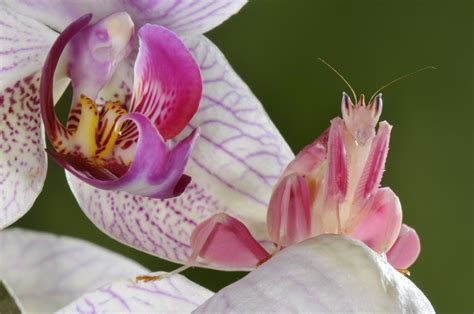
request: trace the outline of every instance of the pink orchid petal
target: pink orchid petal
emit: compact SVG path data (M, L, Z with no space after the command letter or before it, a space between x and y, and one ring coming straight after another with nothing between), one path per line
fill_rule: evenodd
M261 104L232 69L220 51L208 40L202 36L184 39L201 68L204 85L202 104L190 124L201 129L201 135L194 148L185 172L193 177L193 181L181 196L173 199L161 200L133 195L125 192L105 191L93 187L68 174L68 182L79 204L88 217L103 231L117 240L151 254L180 263L186 263L191 255L190 236L197 224L217 213L224 212L235 217L244 223L256 239L262 244L269 244L268 236L265 222L267 206L273 186L285 167L294 156L286 143L265 112Z
M221 267L232 269L253 268L270 257L263 247L255 240L245 225L236 219L228 215L221 213L213 216L200 223L195 229L191 236L190 242L193 249L193 255L196 254L202 258L208 263Z
M202 93L202 82L199 68L189 50L175 34L160 26L148 24L139 29L140 48L135 65L133 100L129 111L143 114L153 122L165 140L174 137L183 130L196 112L198 108Z
M434 309L424 294L405 276L392 267L379 255L360 242L338 235L322 235L289 247L282 251L240 280L222 289L192 313L434 313Z
M415 261L419 255L421 249L419 237L414 229L404 224L402 224L398 237L393 245L387 253L387 258L389 263L394 267L398 269L406 269L410 267Z
M157 281L145 282L141 281L137 282L130 278L109 283L98 289L93 291L89 291L70 304L56 312L67 314L76 313L80 314L85 313L190 313L207 299L213 295L211 291L189 280L185 277L180 275L173 275L172 277L161 279ZM164 273L151 273L150 276L156 276Z
M55 71L62 53L69 41L82 29L88 25L92 17L90 14L83 16L72 23L59 35L53 44L46 58L42 71L40 89L40 95L41 115L45 128L46 133L50 141L53 142L57 139L60 134L65 134L68 132L59 120L54 110L54 102L53 95L54 83L53 85Z
M8 229L0 232L0 278L7 283L19 300L24 311L28 313L51 313L61 308L88 291L98 288L108 282L149 272L145 268L133 261L91 243L82 240L40 232L20 229Z
M159 24L181 35L195 35L204 33L217 26L239 11L247 1L243 0L172 0L146 1L126 0L122 1L110 0L103 0L99 3L95 0L84 0L80 1L72 0L5 0L6 4L19 11L58 30L62 30L73 21L84 14L91 13L98 19L119 12L128 12L138 27L148 23Z
M285 177L278 183L271 197L267 214L267 225L270 238L274 243L284 247L300 242L310 237L311 231L310 193L307 182L303 176L297 174L293 174Z
M362 241L377 252L382 253L387 252L389 248L393 245L400 231L402 219L402 211L400 201L394 192L389 188L380 188L366 206L367 215L362 221L357 224L351 234L351 236Z
M52 152L51 156L67 170L85 182L101 189L108 190L116 190L125 191L132 194L145 196L153 198L168 198L180 195L184 190L190 181L190 177L182 174L191 153L192 148L199 134L197 129L187 137L172 148L169 147L156 129L146 117L138 113L129 113L122 121L132 120L137 127L139 135L135 156L133 162L127 170L125 174L117 178L111 174L110 180L100 180L89 174L87 168L83 170L71 160L65 158L59 154Z
M47 166L46 155L44 151L45 143L41 128L41 122L39 102L39 82L41 66L46 55L50 44L55 40L56 34L46 27L31 19L18 14L0 4L0 18L1 22L0 33L0 187L0 230L13 223L25 214L31 207L42 189L46 174Z
M393 128L386 122L384 121L380 123L377 134L372 143L370 151L364 169L358 182L355 194L355 208L362 208L370 197L374 195L379 187L385 167L385 163L388 152L391 128Z

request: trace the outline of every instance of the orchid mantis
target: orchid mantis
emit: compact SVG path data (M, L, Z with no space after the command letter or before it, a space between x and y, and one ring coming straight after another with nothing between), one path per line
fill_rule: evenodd
M343 93L341 104L342 117L332 118L330 127L311 144L305 147L286 168L274 187L267 211L267 231L273 245L262 245L252 235L250 230L239 220L224 213L214 215L197 226L191 237L191 243L193 254L187 264L175 272L178 272L201 261L218 267L239 268L253 268L265 262L284 248L323 234L342 234L362 241L376 252L385 256L391 264L403 273L409 274L407 269L418 257L420 250L420 241L414 229L402 223L402 210L400 201L395 193L388 187L380 187L387 157L392 126L385 121L380 122L377 131L376 127L382 112L382 98L381 89L405 77L433 67L427 67L396 79L376 91L366 104L363 93L355 104L346 93ZM341 77L351 90L356 101L356 94L350 85L338 71L321 59L327 65ZM150 280L157 278L145 277L139 279Z

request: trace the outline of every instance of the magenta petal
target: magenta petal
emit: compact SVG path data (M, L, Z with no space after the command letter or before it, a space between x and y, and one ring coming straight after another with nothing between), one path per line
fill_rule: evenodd
M374 194L379 187L382 177L388 152L391 128L393 128L385 121L380 123L377 134L372 143L368 158L361 176L356 188L355 201L357 205L356 208L362 208L367 200Z
M296 174L285 176L276 187L272 195L267 213L267 227L270 238L273 242L285 247L302 241L310 237L311 229L310 196L309 189L306 181L303 176Z
M139 30L139 36L140 46L134 70L134 93L130 112L139 112L149 118L155 125L165 140L172 138L182 131L197 111L202 93L202 81L199 67L188 49L180 39L172 32L163 27L156 25L147 24Z
M394 267L398 269L406 269L414 263L418 256L421 250L419 237L414 229L404 224L402 224L398 237L393 245L387 253L387 258L390 264Z
M256 241L244 224L238 220L226 214L222 213L213 216L200 223L195 229L191 236L191 245L193 249L193 253L203 258L210 263L228 268L251 268L256 266L270 257L263 247Z
M176 196L182 193L187 185L191 181L189 177L183 174L184 169L188 160L193 146L199 134L199 130L195 130L188 136L173 148L170 148L150 121L144 115L137 113L130 113L121 121L130 120L138 127L139 137L134 159L126 173L122 176L114 180L99 180L95 179L83 172L77 170L67 163L62 160L57 160L66 169L79 178L89 184L101 189L125 191L136 195L140 195L155 198L167 198Z
M40 96L41 114L45 127L46 134L51 141L54 141L57 137L59 132L66 133L66 130L57 117L54 110L53 91L53 82L55 71L62 53L69 41L82 29L87 26L93 16L89 14L81 17L69 25L58 37L52 46L45 61L42 72L40 87Z
M380 253L386 252L394 243L400 231L402 216L402 211L400 202L397 196L390 188L380 188L367 205L367 216L361 222L357 224L352 232L351 236L362 241L374 250Z

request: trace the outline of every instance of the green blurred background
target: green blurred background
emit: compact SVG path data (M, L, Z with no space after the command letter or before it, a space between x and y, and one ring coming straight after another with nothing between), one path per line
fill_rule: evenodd
M386 81L428 65L435 65L439 70L420 73L384 91L384 111L382 117L394 125L388 162L383 184L395 190L402 201L405 222L416 228L422 240L422 254L412 269L412 279L425 293L439 312L473 312L473 304L473 126L473 1L445 1L423 0L386 1L252 0L239 14L207 34L221 49L234 67L255 93L295 152L311 141L328 126L329 120L339 114L341 92L348 89L329 69L316 60L318 56L324 58L342 72L359 93L371 94ZM62 170L51 162L45 188L31 211L15 225L83 238L129 256L153 270L172 270L175 265L137 251L116 242L100 232L82 213L69 190ZM215 291L239 278L245 273L224 273L194 268L186 272L186 276Z

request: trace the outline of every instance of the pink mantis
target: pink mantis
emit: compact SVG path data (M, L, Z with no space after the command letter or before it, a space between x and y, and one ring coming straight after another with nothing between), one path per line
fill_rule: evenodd
M386 121L380 122L376 131L376 127L382 112L382 95L380 91L387 86L403 78L431 67L427 67L399 78L383 86L366 102L363 93L355 104L346 93L343 93L341 106L342 116L332 119L329 127L312 143L299 152L295 158L288 165L274 187L268 208L266 224L268 236L273 243L269 244L257 241L247 227L237 219L225 213L217 214L200 223L195 229L191 237L191 245L193 252L188 263L174 272L178 272L201 261L218 268L237 269L253 268L263 263L284 248L322 234L339 234L360 240L376 252L384 254L391 265L402 272L408 273L407 268L414 263L420 252L420 243L418 235L414 229L402 223L402 210L399 198L389 187L380 187L388 151L392 126ZM321 59L327 65L339 75L349 87L357 100L356 94L347 81L331 66ZM154 279L146 276L142 280Z

